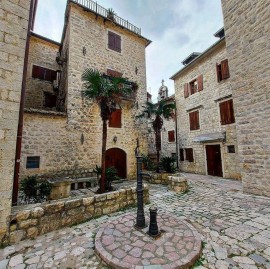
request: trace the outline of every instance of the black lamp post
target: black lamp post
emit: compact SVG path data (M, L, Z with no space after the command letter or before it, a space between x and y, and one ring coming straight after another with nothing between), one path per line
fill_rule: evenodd
M137 195L137 214L135 227L139 229L145 228L146 226L145 221L144 208L143 193L142 174L142 159L144 159L140 156L138 155L140 154L139 149L139 139L137 139L137 146L135 152L136 157L137 161L137 189L136 187Z

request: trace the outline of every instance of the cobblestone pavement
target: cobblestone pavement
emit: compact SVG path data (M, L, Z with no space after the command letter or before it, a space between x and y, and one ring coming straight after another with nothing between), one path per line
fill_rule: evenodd
M211 268L224 269L229 268L234 269L238 268L249 269L270 269L270 199L251 195L242 194L241 182L199 175L186 174L189 181L190 189L186 194L176 194L167 190L167 186L154 185L150 186L151 203L158 206L160 215L164 212L172 214L191 223L200 233L204 248L202 257L197 263L197 269ZM108 268L96 256L94 250L94 236L101 224L119 217L124 212L119 212L108 216L104 216L70 228L63 229L40 236L34 240L27 240L0 250L0 269L7 268L17 269L26 268L64 268L96 269ZM135 212L134 208L125 212ZM145 211L148 214L147 207Z

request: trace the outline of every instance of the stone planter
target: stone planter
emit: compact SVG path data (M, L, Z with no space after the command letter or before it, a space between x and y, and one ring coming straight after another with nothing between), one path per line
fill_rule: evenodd
M169 179L168 189L174 191L178 193L186 192L188 189L188 183L186 178L185 175L184 175L180 173L173 176L169 176L168 181Z

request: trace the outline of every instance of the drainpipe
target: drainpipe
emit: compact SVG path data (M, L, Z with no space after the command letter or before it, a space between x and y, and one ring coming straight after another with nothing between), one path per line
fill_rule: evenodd
M177 164L177 168L179 168L179 164L178 153L178 131L177 116L177 111L176 100L174 100L175 104L175 116L176 114L175 119L175 128L176 136L175 134L176 142L176 152Z
M29 14L28 27L26 40L25 53L23 71L23 73L21 91L21 95L19 113L19 117L17 133L16 151L15 156L14 178L13 183L12 201L12 205L17 205L18 194L19 186L19 173L20 168L21 146L22 142L23 124L23 118L24 108L25 98L26 84L27 68L29 53L29 45L30 41L31 29L33 26L33 22L34 16L33 11L36 10L37 2L38 1L32 0L31 0ZM35 4L35 9L34 6L34 2Z

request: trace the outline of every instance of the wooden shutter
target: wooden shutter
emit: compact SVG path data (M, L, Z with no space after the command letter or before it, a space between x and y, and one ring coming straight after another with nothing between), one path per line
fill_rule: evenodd
M186 160L190 161L188 162L193 162L194 160L193 153L193 149L191 148L187 148L185 149L186 155Z
M198 91L202 91L203 89L203 75L199 75L197 79Z
M184 98L187 98L189 95L189 83L185 83L184 86Z
M115 35L115 49L116 51L121 53L121 36L120 36L116 34Z
M113 50L114 50L115 46L115 44L114 33L113 33L109 31L108 34L108 47Z
M220 108L220 112L221 122L222 125L234 123L235 121L233 105L233 101L231 98L230 100L223 102L219 104Z
M196 130L200 129L199 118L199 111L193 111L195 112L190 112L189 114L190 126L190 130Z
M32 76L33 78L44 79L44 68L43 68L39 66L33 65L32 74Z
M112 77L122 77L123 74L117 71L111 70L112 69L107 69L107 75L111 76Z
M117 109L111 114L111 118L109 120L109 127L117 128L121 128L121 109Z
M229 71L228 60L228 59L221 61L221 73L222 79L226 79L230 77Z
M221 80L221 65L217 63L216 64L216 69L217 77L217 81L220 82Z
M175 131L173 130L169 131L168 132L168 142L175 142Z
M184 161L184 149L182 148L180 148L180 161Z

